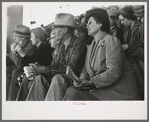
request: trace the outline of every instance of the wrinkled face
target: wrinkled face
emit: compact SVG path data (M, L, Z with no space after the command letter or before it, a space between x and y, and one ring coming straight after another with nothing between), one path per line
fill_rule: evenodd
M17 36L13 36L13 39L18 45L22 39L23 38L21 38Z
M87 24L88 34L88 35L92 36L97 33L100 29L100 25L102 24L96 22L94 18L92 17L90 17Z
M54 26L53 31L55 35L56 40L60 40L64 38L65 34L65 27L55 27Z
M56 38L52 38L50 41L51 47L56 48L58 43L57 42Z
M32 45L35 45L35 47L38 42L37 39L33 33L31 33L31 39Z
M131 24L131 20L130 20L126 18L121 15L120 14L119 19L121 21L121 25L122 24L125 26L130 26Z
M49 42L51 45L51 47L56 48L58 43L57 44L57 40L56 40L54 31L52 31L50 35L51 38L53 38L49 40Z

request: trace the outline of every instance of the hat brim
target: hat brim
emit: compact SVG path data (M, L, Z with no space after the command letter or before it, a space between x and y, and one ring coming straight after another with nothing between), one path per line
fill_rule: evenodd
M12 31L12 33L14 36L23 37L31 37L31 34L27 33L23 33L16 31Z
M75 26L71 25L64 25L56 24L51 25L54 27L68 27L77 28Z

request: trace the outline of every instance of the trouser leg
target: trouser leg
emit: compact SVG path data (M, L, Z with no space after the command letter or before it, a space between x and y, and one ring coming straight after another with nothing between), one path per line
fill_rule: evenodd
M6 68L6 101L8 99L8 95L11 81L12 74L13 70L17 67L14 65L12 66L10 66Z
M72 86L68 88L63 99L64 101L68 101L68 100L72 101L79 100L100 100L98 99L94 96L87 90L79 90L73 86Z
M141 72L136 62L133 62L132 64L131 62L133 70L135 74L138 86L140 95L142 100L143 98L144 100L144 77Z
M45 101L55 101L62 100L64 96L65 92L68 87L68 85L63 77L59 74L55 75L52 79L51 84L47 93L46 98L45 96Z
M17 99L15 100L20 101L25 101L29 91L28 86L29 83L27 82L29 82L26 76L25 75L23 79L20 87L17 95Z
M8 95L8 101L15 101L16 99L17 94L19 90L19 86L17 84L16 86L17 80L17 79L22 73L22 71L16 68L16 69L13 70L12 75L11 82Z
M26 99L26 101L43 101L45 98L46 92L47 94L47 88L46 90L45 86L43 86L42 82L42 78L41 77L43 76L39 75L37 76L36 76L34 80L30 86L30 89Z

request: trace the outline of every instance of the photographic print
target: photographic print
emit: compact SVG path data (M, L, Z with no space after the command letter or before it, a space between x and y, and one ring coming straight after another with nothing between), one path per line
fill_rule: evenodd
M147 120L147 2L2 2L2 81L2 120L134 120Z

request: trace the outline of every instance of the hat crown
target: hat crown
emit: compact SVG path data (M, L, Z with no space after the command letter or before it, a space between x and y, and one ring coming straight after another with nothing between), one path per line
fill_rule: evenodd
M30 33L30 31L29 27L22 25L18 25L15 27L15 31L17 31L23 33Z
M12 33L16 36L30 37L30 28L26 26L22 25L17 25Z
M74 16L70 14L66 13L58 13L60 14L56 14L54 24L53 26L62 26L71 27L75 27L75 23Z

